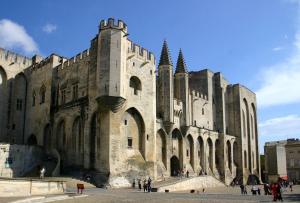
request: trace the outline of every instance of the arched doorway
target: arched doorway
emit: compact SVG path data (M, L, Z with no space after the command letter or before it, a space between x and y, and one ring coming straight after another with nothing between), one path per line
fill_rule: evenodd
M180 171L180 162L177 156L172 156L170 161L171 167L170 166L171 170L171 176L178 176L178 172Z
M219 139L218 138L215 142L215 166L218 171L222 170L221 169L221 154L222 156L221 149L221 143Z
M231 149L231 144L229 140L226 142L226 146L227 150L226 149L227 153L227 165L231 173L232 171L232 164Z
M198 157L200 166L203 171L204 169L204 157L205 159L204 152L204 144L203 140L201 136L199 136L197 140L198 140L197 149Z
M157 133L156 143L157 151L157 160L162 162L164 165L166 169L167 167L167 152L166 147L167 149L166 140L166 136L163 130L159 130Z
M209 166L210 170L213 172L213 144L211 139L209 138L207 139L207 143L209 150L208 149L209 153L208 158Z
M90 137L89 142L90 152L89 156L90 160L90 169L94 169L95 168L96 156L96 140L97 134L99 131L99 125L97 121L98 119L97 113L94 113L91 120ZM98 147L100 147L99 145Z
M146 143L145 136L145 125L142 117L138 110L134 108L130 108L124 113L123 120L124 126L123 124L123 129L124 133L127 138L127 142L128 148L133 148L131 149L139 150L140 153L143 157L145 160L145 141Z
M30 145L37 145L37 140L35 135L33 134L31 134L27 140L27 144Z
M192 165L193 170L195 169L194 166L194 142L192 136L189 134L187 137L187 142L188 140L187 146L187 150L189 150L189 152L187 152L187 153L189 160L191 167Z
M51 148L51 129L50 124L47 124L44 129L43 144L44 148L48 150L49 149Z

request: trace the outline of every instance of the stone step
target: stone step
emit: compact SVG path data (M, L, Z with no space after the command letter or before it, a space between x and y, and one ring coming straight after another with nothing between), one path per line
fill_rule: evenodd
M204 189L202 188L219 187L225 187L225 184L215 178L211 176L197 176L199 177L194 177L178 179L176 178L170 180L159 182L153 184L153 191L161 192L165 192L167 190L170 192L180 191L199 190Z

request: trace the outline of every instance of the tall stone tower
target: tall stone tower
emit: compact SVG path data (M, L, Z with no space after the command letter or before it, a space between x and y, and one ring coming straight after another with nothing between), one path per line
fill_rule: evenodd
M158 92L159 102L158 113L162 118L166 126L170 126L173 122L173 100L174 96L173 81L173 66L172 62L168 48L167 42L165 41L164 41L161 53L158 69Z
M174 81L175 97L183 102L183 115L182 119L181 124L187 126L191 125L190 121L189 110L189 85L188 74L186 65L182 52L181 48L178 57L177 62Z
M123 62L126 61L126 56L127 28L126 24L120 20L115 23L113 18L109 18L107 22L102 20L100 24L100 31L98 37L98 41L97 74L98 94L99 94L97 99L100 105L99 106L107 107L115 112L122 106L126 99L125 96L125 82L126 64Z

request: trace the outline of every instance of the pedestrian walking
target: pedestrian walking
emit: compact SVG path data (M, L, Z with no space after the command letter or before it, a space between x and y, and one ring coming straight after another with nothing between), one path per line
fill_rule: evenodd
M244 193L244 185L242 184L240 186L242 196Z
M43 166L40 171L40 178L43 179L45 175L46 170L44 166Z
M133 179L132 186L132 188L135 188L135 179Z
M143 185L144 192L147 192L147 180L145 179L144 178Z
M138 186L140 192L142 187L141 181L140 177L138 180Z
M151 183L152 181L150 177L148 179L148 185L147 183L148 188L148 192L151 192Z
M189 177L189 171L187 169L186 175L188 179Z

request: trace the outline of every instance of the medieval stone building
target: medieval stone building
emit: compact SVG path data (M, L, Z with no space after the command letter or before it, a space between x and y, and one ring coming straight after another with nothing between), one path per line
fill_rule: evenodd
M256 97L254 93L240 84L231 85L220 73L215 73L207 69L189 73L181 50L175 67L172 62L166 42L164 42L159 62L157 68L153 54L128 39L127 27L124 22L108 18L108 21L101 21L98 34L91 41L90 48L69 59L53 54L45 58L38 56L27 58L0 48L0 137L2 142L22 144L34 144L42 146L47 150L56 150L60 157L61 169L70 168L82 168L97 171L99 175L108 177L110 181L131 180L132 177L145 176L158 177L176 175L179 170L189 171L190 175L198 175L201 171L228 183L236 177L246 182L250 173L259 176L260 170L259 162Z

